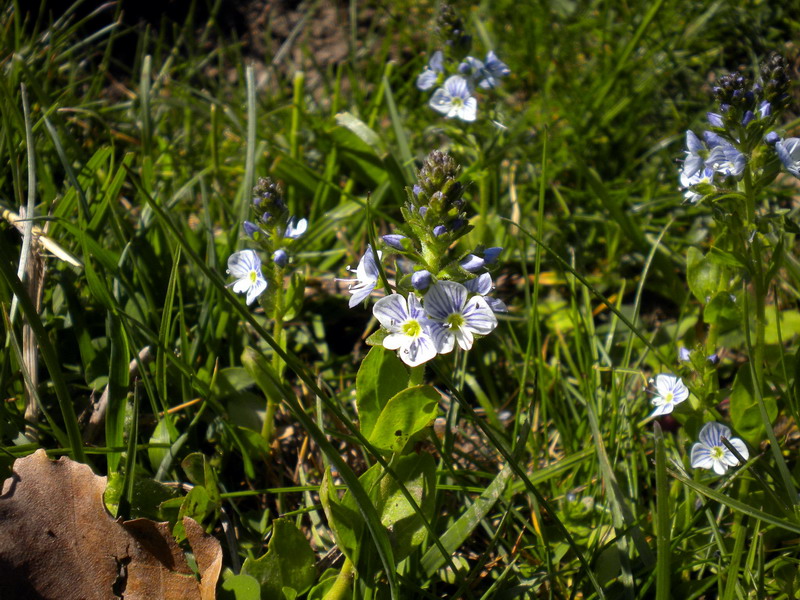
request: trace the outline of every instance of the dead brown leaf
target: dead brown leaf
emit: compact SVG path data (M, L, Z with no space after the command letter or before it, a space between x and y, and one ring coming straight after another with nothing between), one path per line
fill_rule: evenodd
M102 500L107 478L94 475L89 467L64 457L57 461L50 461L42 449L31 455L15 461L12 476L4 482L0 499L0 598L24 598L102 600L123 597L127 600L213 600L222 561L221 547L216 539L204 533L202 527L190 518L183 519L201 576L199 583L187 563L184 554L171 535L169 525L144 519L116 522L107 512Z

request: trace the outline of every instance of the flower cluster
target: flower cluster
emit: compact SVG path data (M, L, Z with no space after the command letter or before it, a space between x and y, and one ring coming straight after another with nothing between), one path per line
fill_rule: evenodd
M718 103L717 112L707 112L709 129L703 132L702 139L689 129L686 134L686 156L679 176L686 203L695 204L708 195L729 190L742 176L749 161L753 161L750 168L768 175L772 170L772 162L776 156L790 174L800 177L800 138L783 139L772 129L779 113L788 103L789 95L788 65L782 56L772 53L760 67L761 82L754 83L746 76L738 73L721 76L713 90Z
M284 268L288 265L290 258L289 250L294 241L306 232L307 226L307 219L298 219L290 215L284 200L281 185L268 178L261 178L253 190L252 208L254 220L244 220L243 229L247 236L257 243L264 254L271 256L271 260L265 267L269 277L264 277L261 259L255 250L248 249L233 253L228 260L228 273L237 279L230 285L234 292L246 294L246 301L248 305L253 303L260 295L268 289L268 280L278 285L282 280Z
M492 277L486 268L496 262L503 248L476 248L471 252L454 254L454 243L472 228L467 221L463 196L466 187L457 179L461 168L449 155L434 150L425 160L418 176L419 183L407 192L407 203L401 210L406 222L400 233L392 233L381 237L387 251L399 256L398 262L407 265L404 272L399 273L392 292L377 301L373 308L373 314L382 326L378 336L371 340L397 352L401 359L410 366L417 366L441 354L449 353L457 346L464 350L471 349L475 336L487 336L497 325L496 313L508 310L502 301L489 295L493 288ZM349 304L351 308L370 297L381 278L381 262L385 253L368 246L356 269L347 268L357 275L348 281L351 296Z
M440 31L445 42L445 50L437 50L431 56L425 69L418 77L416 83L418 90L427 91L436 88L429 101L430 107L449 118L456 118L469 122L476 121L478 102L474 94L479 90L490 90L499 85L499 80L511 74L509 68L490 50L483 61L467 54L471 43L471 37L464 34L462 23L448 7L439 15Z

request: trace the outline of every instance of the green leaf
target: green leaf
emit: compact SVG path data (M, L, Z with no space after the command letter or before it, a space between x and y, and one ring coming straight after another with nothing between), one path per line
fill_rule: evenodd
M754 387L749 363L745 364L738 371L732 387L730 398L730 413L733 426L736 432L752 446L758 447L763 437L765 429L756 398L754 394ZM762 396L769 420L773 423L777 415L776 398L770 394L769 388L764 387Z
M171 449L168 447L179 437L179 433L172 420L160 418L150 438L150 444L147 451L151 467L155 472ZM167 447L161 447L153 446L153 444L167 445Z
M439 537L444 548L452 554L457 550L479 525L501 496L512 474L511 468L505 467L494 479L482 494L472 502L463 514ZM426 551L421 560L421 567L425 574L430 577L446 562L438 548L432 547Z
M404 485L428 521L432 519L435 506L436 465L431 454L411 454L398 459L393 466L397 479L387 476L382 477L376 486L371 489L367 488L381 519L381 523L388 529L396 560L400 561L407 556L425 540L427 533L422 520L402 493L398 481Z
M360 366L357 376L356 383L357 404L360 430L365 437L369 437L380 414L388 401L407 386L409 378L409 372L393 351L386 350L383 346L373 346Z
M202 485L197 485L191 489L184 498L180 508L177 520L173 529L173 534L177 541L181 542L186 539L186 533L182 523L183 517L187 516L201 523L210 515L219 510L219 506L214 504L208 491Z
M225 579L221 586L222 591L219 595L220 600L260 600L261 596L261 588L258 581L252 576L245 574L238 574Z
M781 337L785 342L795 336L800 334L800 313L796 310L779 310L779 321L776 317L775 305L766 307L765 343L774 345L779 343L778 332L778 323L780 326Z
M723 275L723 268L715 261L703 256L701 252L695 247L690 247L687 253L687 282L694 296L702 303L707 303L717 292L722 291L721 286Z
M721 292L714 295L710 302L706 306L703 312L703 317L706 322L712 324L733 324L738 323L741 319L739 308L729 292Z
M330 468L324 474L319 493L322 506L337 545L342 552L354 565L358 565L359 547L359 541L363 532L364 522L353 499L350 494L346 494L344 499L340 499L331 477Z
M284 300L284 307L283 320L288 321L294 319L300 313L305 295L305 277L301 272L295 271L292 275Z
M253 576L261 584L261 598L267 600L287 598L282 588L290 588L299 594L308 589L315 581L315 555L304 535L298 530L290 519L279 518L273 521L272 535L268 545L268 551L259 559L246 558L241 573Z
M379 449L399 454L412 436L426 427L434 420L440 395L432 386L423 385L406 389L395 395L388 401L378 417L368 439L373 445Z
M130 504L130 519L147 518L158 521L166 520L161 510L162 503L178 497L180 493L173 487L168 486L149 478L136 478L133 484L132 500ZM106 507L111 514L117 514L119 506L124 490L124 477L119 473L115 473L109 476L108 484L104 493L104 502Z

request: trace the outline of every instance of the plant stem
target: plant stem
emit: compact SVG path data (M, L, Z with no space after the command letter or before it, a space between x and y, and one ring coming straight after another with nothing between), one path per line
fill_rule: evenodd
M352 562L346 558L340 572L331 588L324 597L323 600L343 600L351 595L350 590L354 574L354 568Z

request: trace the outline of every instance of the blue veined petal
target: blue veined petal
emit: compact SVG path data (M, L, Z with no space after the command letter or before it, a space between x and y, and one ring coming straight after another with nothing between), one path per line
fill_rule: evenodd
M267 288L267 281L261 275L253 282L249 289L247 293L246 300L246 304L251 305Z
M731 432L729 428L721 424L714 422L709 422L704 425L698 436L699 442L710 448L717 446L723 446L721 439L723 437L730 439L731 435Z
M488 335L497 325L497 320L493 312L483 297L479 296L475 296L468 301L462 312L467 327L472 331L481 335Z
M452 328L451 330L457 343L463 350L468 351L472 348L473 342L473 337L472 332L469 327Z
M485 64L485 68L495 77L503 77L508 76L511 72L508 66L497 57L494 51L490 50L486 55Z
M450 328L440 323L432 322L429 326L429 330L435 346L438 353L443 354L449 353L453 350L455 342L455 338Z
M484 298L487 303L493 312L508 313L508 308L505 303L501 300L493 297L485 296Z
M691 449L690 458L690 463L693 468L713 469L714 461L711 455L710 449L701 443L695 443Z
M492 290L492 281L490 273L484 273L477 277L469 280L468 280L463 284L470 292L479 294L484 296Z
M376 281L370 281L366 282L360 282L356 284L351 284L348 291L352 294L348 304L349 308L353 308L361 302L371 295L376 285Z
M434 343L432 339L425 335L421 335L410 343L400 351L399 355L402 361L410 366L417 366L426 362L432 359L438 354Z
M233 253L227 260L228 272L235 277L240 278L247 276L249 272L255 270L260 272L261 263L260 259L255 251L249 249Z
M431 286L424 298L424 306L426 311L433 319L444 320L452 313L460 313L466 301L467 293L466 287L458 283L450 281L439 281Z
M427 316L423 307L416 295L412 291L408 296L407 300L408 312L409 317L415 319L427 320Z
M444 60L444 53L440 50L436 50L432 55L429 61L428 66L431 70L438 72L444 72L444 65L443 67Z
M390 331L395 331L398 325L406 321L409 317L408 305L405 298L401 295L395 293L378 300L373 307L373 314L384 327Z

